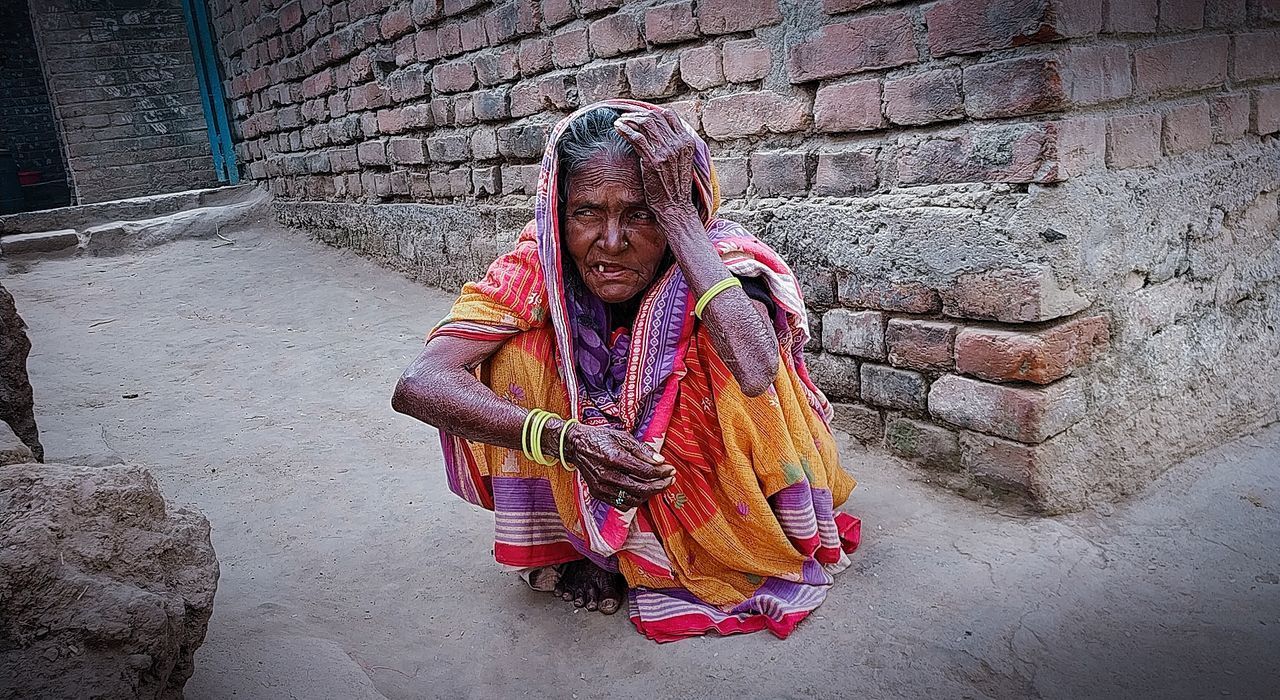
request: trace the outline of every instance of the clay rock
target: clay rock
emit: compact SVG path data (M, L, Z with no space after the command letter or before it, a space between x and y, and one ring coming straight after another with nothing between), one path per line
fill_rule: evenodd
M0 421L0 465L4 465L30 462L34 461L34 457L29 447L18 438L7 423Z
M33 395L27 371L27 360L31 345L26 332L26 325L17 311L13 298L0 283L0 420L9 424L14 432L29 448L37 461L43 461L43 448L39 440L33 409Z
M193 655L203 641L214 598L219 571L206 518L194 509L167 506L151 474L138 466L90 467L32 463L0 467L0 698L181 698L183 686L193 671Z

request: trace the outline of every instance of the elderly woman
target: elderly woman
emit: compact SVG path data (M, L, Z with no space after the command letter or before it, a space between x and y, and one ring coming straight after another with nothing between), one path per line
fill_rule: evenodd
M496 514L495 559L520 571L534 589L552 591L580 607L613 614L627 596L631 622L652 640L667 641L713 631L724 634L768 629L783 638L818 605L858 542L859 522L833 508L846 500L855 482L841 470L828 423L831 409L806 372L802 350L808 336L804 305L794 277L779 256L735 223L715 217L720 195L705 143L669 109L618 99L583 108L555 126L545 152L533 221L525 227L513 250L494 261L483 280L470 283L396 386L393 408L440 428L450 489Z

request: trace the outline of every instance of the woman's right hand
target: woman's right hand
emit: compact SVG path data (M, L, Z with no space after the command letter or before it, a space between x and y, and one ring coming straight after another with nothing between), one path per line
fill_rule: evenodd
M662 456L626 433L618 430L575 423L570 428L566 438L565 460L577 467L592 494L596 499L622 509L634 509L675 482L675 469L664 461Z

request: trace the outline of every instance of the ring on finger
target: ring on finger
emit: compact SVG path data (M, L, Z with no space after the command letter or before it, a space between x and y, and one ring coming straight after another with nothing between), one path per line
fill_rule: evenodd
M614 502L614 505L620 507L622 506L626 498L626 492L620 489Z

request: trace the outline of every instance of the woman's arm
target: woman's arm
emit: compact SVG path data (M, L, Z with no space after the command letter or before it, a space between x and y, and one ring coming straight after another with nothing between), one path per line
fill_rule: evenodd
M696 299L730 274L711 244L692 198L694 142L672 110L662 109L658 115L624 115L615 126L619 132L639 153L647 200L667 238L668 243ZM765 392L775 381L779 363L778 341L765 305L750 299L741 287L732 287L718 294L704 310L703 319L710 331L713 345L747 396L757 396Z
M502 345L502 341L479 341L443 336L432 340L404 373L397 384L392 399L392 409L468 440L519 450L522 430L529 411L498 396L474 376L473 371ZM674 469L664 462L663 458L624 432L574 423L566 434L565 461L577 466L596 499L615 504L620 492L624 494L623 507L635 507L673 483ZM564 421L552 419L543 429L541 444L543 455L559 456L559 434Z

